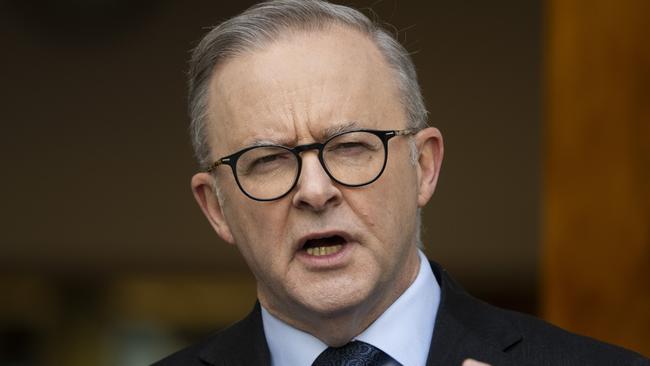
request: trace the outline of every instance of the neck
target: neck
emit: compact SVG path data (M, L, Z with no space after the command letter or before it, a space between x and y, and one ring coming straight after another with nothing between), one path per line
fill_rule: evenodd
M352 307L325 314L295 304L289 308L267 301L269 297L258 291L258 296L261 303L272 315L295 328L302 330L318 338L329 346L336 347L346 344L365 330L398 299L414 281L418 274L420 265L418 251L414 250L407 260L406 271L407 275L400 277L391 287L379 289L363 302Z

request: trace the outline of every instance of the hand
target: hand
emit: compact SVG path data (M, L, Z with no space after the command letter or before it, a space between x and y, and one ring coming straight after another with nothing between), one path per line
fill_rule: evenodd
M467 359L463 362L462 366L489 366L491 365L481 362L471 359Z

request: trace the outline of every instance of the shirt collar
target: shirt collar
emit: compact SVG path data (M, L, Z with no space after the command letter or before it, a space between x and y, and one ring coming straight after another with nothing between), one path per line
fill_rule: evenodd
M434 328L435 320L440 300L440 288L434 276L426 256L419 250L420 266L418 274L415 280L397 300L376 320L364 331L353 339L368 343L382 350L403 365L425 365ZM270 314L266 309L262 306L262 317L264 330L273 366L298 365L309 366L328 346L317 338L307 333L292 327Z

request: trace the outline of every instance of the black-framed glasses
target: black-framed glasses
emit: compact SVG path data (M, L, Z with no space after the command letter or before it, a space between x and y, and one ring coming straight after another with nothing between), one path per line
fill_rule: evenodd
M282 198L294 188L300 176L302 165L301 153L310 150L318 150L318 158L325 171L332 180L347 187L360 187L371 183L378 179L384 171L388 155L388 141L395 136L404 136L418 133L417 129L391 130L378 130L362 129L336 134L323 143L314 143L296 146L292 148L276 145L251 146L219 159L208 168L206 172L213 172L219 165L229 165L237 183L242 192L251 199L259 201L270 201Z

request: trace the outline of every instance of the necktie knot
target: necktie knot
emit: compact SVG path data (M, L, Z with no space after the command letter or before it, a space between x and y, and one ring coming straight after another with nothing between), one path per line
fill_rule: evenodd
M400 365L395 360L379 349L367 343L360 341L354 341L340 347L330 347L323 351L314 362L311 366L387 366Z

